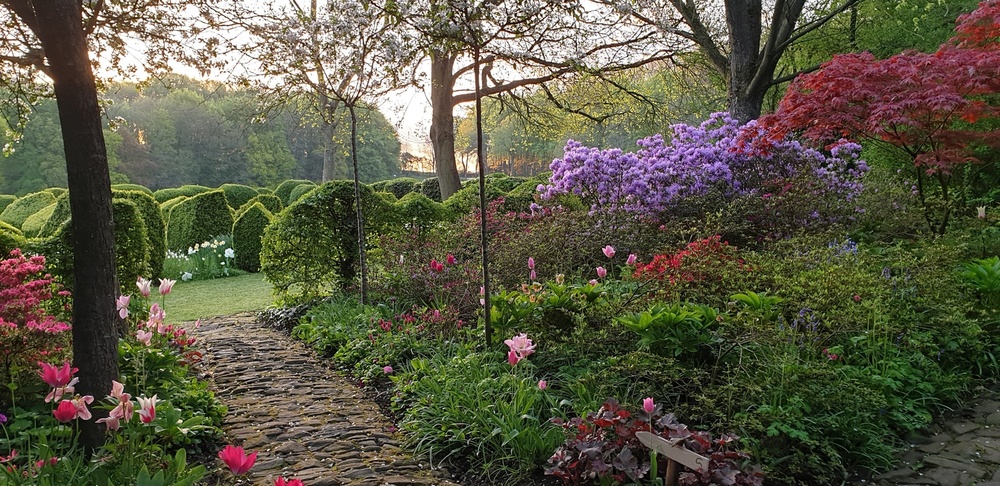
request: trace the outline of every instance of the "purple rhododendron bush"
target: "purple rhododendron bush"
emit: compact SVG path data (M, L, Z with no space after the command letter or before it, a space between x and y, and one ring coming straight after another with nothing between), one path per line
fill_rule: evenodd
M1000 266L985 258L998 252L996 211L968 209L945 237L931 237L920 223L921 204L906 177L876 150L874 163L861 158L868 148L843 139L821 147L788 136L776 141L754 122L744 126L718 113L699 125L673 125L668 133L639 140L636 149L588 147L571 140L538 187L529 210L512 212L503 197L490 201L484 213L489 234L490 294L482 287L478 210L436 224L415 226L382 238L371 257L373 304L361 305L348 293L314 306L294 330L390 406L409 447L466 473L469 481L497 484L660 484L668 462L638 439L646 431L703 456L705 468L681 470L680 484L836 484L890 468L902 437L924 430L935 414L999 371L992 358L999 339L994 285L1000 282ZM492 340L486 343L484 306L489 306Z

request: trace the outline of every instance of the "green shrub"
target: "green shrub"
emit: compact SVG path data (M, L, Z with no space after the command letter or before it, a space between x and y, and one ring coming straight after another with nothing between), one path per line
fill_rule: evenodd
M0 197L0 213L8 206L16 200L17 200L17 196L5 194L1 194Z
M225 195L220 189L196 195L178 203L170 209L166 233L167 248L171 250L185 250L197 243L209 240L214 236L225 234L232 228L233 218L226 201Z
M146 187L139 184L125 183L121 183L117 184L112 184L111 188L114 191L137 191L145 193L151 196L154 194L152 190Z
M450 210L455 214L463 215L468 213L474 208L478 208L480 201L479 189L478 184L469 184L451 196L444 202L444 206ZM498 189L493 184L486 184L486 189L487 203L503 196L505 192Z
M371 189L375 192L387 192L385 188L389 180L381 180L377 181L368 184Z
M42 192L29 194L16 200L4 209L0 216L0 220L12 225L20 229L27 218L44 208L56 202L56 197L49 192Z
M163 203L179 196L186 196L191 197L206 192L214 190L211 188L199 185L184 185L177 188L168 188L160 189L154 192L153 195L157 202Z
M64 223L70 219L71 215L70 201L67 193L67 195L58 198L52 212L44 223L42 227L35 236L42 237L49 237L55 234Z
M537 192L537 186L540 182L534 179L530 179L521 183L508 192L505 196L505 208L511 211L520 212L528 212L532 203L537 201L535 199Z
M432 177L424 180L420 183L419 190L422 194L435 201L442 202L442 198L440 186L437 177Z
M412 192L419 191L420 181L412 178L398 178L388 181L386 181L384 191L394 194L398 199L402 199L407 194Z
M54 202L27 218L22 225L22 231L25 236L29 238L39 236L43 227L44 227L57 207L57 203Z
M257 190L249 186L238 184L224 184L217 188L224 192L228 203L231 208L238 209L259 194Z
M405 195L400 199L394 203L395 211L397 216L401 221L412 225L418 228L422 228L427 227L435 223L450 218L449 210L442 204L432 200L420 193L412 192Z
M272 194L259 194L238 209L233 217L237 218L247 209L257 203L261 204L273 215L279 213L284 207L284 206L280 198Z
M161 216L164 222L168 222L170 210L175 206L181 202L190 198L187 196L179 196L164 202L160 203L160 208Z
M233 248L235 252L235 263L236 267L249 272L258 272L260 268L261 239L266 228L274 216L259 202L255 202L248 208L242 211L233 224Z
M272 193L280 198L285 206L290 205L290 193L298 186L304 184L316 184L312 181L308 180L298 180L292 179L281 182L274 190Z
M286 205L290 205L297 201L317 187L314 183L308 183L306 184L301 184L293 188L289 195Z
M326 295L336 287L346 287L352 284L358 270L357 228L353 182L348 181L331 181L324 184L277 215L264 234L261 256L261 270L283 298L294 300L312 298ZM369 241L373 241L395 221L391 217L393 212L368 186L362 186L362 198L366 221L366 231Z
M51 187L43 190L44 192L48 192L57 198L67 194L68 192L67 188L57 187Z
M23 232L18 228L13 226L6 222L0 221L0 231L2 231L14 234L18 236L23 236Z
M493 186L500 191L505 193L510 191L519 185L527 181L529 178L516 176L509 176L503 173L495 172L487 174L486 178L486 183Z
M115 197L112 201L112 208L114 215L115 258L119 284L125 289L140 276L150 275L150 248L149 238L143 216L138 205L128 199Z
M112 189L112 195L114 199L126 199L133 202L137 207L141 215L146 228L149 246L149 265L151 273L149 275L153 278L159 278L162 274L163 265L166 252L166 226L159 207L152 195L146 192L129 190Z
M20 231L5 223L0 222L0 256L5 258L9 255L10 251L16 248L25 248L26 240L20 232Z

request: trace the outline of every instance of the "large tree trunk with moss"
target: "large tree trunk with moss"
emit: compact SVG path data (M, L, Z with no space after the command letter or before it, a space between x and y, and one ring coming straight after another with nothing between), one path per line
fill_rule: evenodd
M79 368L77 393L100 398L110 393L113 378L118 379L118 364L115 298L117 291L114 259L110 179L95 82L88 53L79 4L74 0L34 0L31 4L37 18L33 28L43 46L54 84L66 158L74 243L74 266L73 343L74 365ZM80 421L82 429L81 441L90 449L104 442L104 436L95 420ZM28 19L24 19L29 26L34 25Z
M430 137L442 200L446 199L460 189L460 182L455 155L454 110L453 93L455 79L454 72L455 54L435 50L431 54L431 92L432 120L430 128Z

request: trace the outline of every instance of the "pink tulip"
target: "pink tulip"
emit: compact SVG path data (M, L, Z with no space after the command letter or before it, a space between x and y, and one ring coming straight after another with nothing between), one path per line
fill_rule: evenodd
M136 339L140 342L147 346L151 345L151 340L153 335L153 331L136 330Z
M172 288L176 282L176 280L161 278L159 286L159 293L164 296L169 294L171 292Z
M112 382L112 388L111 392L109 396L121 402L130 400L131 397L130 394L124 392L124 385L121 383L114 380Z
M538 383L538 387L540 390L544 390L547 389L547 384L546 380L540 380Z
M626 260L626 264L630 266L635 264L637 258L635 254L630 254Z
M653 398L648 397L643 399L643 410L648 414L652 414L655 409L655 404Z
M105 424L108 430L116 431L120 429L120 418L109 414L109 416L97 420L96 423L101 424Z
M55 388L68 386L72 378L72 375L79 371L78 368L71 367L68 360L63 363L62 368L42 362L38 363L41 368L39 374L45 383Z
M522 333L504 341L511 351L508 354L508 360L513 366L522 359L525 359L534 352L535 346L529 338L523 333Z
M304 486L304 484L301 480L297 479L292 479L286 481L284 477L279 476L275 481L275 486Z
M599 278L604 278L607 274L607 270L603 267L598 266L596 270L597 274Z
M454 255L450 254L448 254L446 258L446 261L448 265L455 265L456 263L456 259Z
M595 279L591 279L588 283L589 285L594 286L598 285L598 281Z
M534 270L535 268L535 262L533 258L534 257L529 257L528 260L528 266L529 270Z
M88 420L92 418L92 414L86 406L94 401L93 396L89 395L84 396L71 399L71 402L76 409L76 416L73 418L79 418L84 420Z
M140 293L144 297L149 297L150 295L151 280L146 279L141 277L138 277L136 284Z
M386 374L390 374L393 373L394 370L393 370L392 366L388 365L383 368L383 372Z
M77 408L71 400L62 400L53 411L54 416L59 422L68 423L77 417Z
M118 297L116 301L116 307L118 311L121 318L124 319L129 315L128 307L130 300L130 295L123 295Z
M533 281L537 280L537 276L535 270L531 270L530 273L529 278L532 282Z
M613 258L616 252L615 248L610 245L606 245L602 250L602 251L607 258Z
M140 408L138 412L142 422L147 424L156 419L156 413L155 406L158 399L156 395L152 397L148 398L141 397L137 398Z
M218 455L220 459L224 462L233 474L238 476L244 474L250 470L254 464L257 456L257 452L246 455L242 447L227 445Z
M509 351L508 356L508 362L511 366L515 366L520 360L521 358L513 351Z

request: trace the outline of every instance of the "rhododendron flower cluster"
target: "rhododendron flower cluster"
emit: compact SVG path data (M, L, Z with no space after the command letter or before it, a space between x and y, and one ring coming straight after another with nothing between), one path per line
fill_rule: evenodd
M65 332L70 329L70 325L60 320L50 312L57 309L60 304L55 298L69 296L68 292L62 291L44 271L45 258L41 256L26 257L16 248L10 252L10 258L0 261L0 366L9 368L15 365L28 366L50 354L61 350L67 343Z
M727 197L760 193L764 182L802 177L814 181L808 189L851 202L861 189L860 178L869 170L864 162L859 160L860 145L843 143L834 148L829 155L804 147L796 141L787 140L771 143L766 151L745 143L745 131L756 132L754 121L743 127L725 113L717 113L698 126L679 124L671 126L673 138L668 141L660 134L637 141L640 150L630 154L616 148L604 150L590 148L570 139L561 158L554 160L550 166L553 172L549 184L537 186L543 200L566 194L575 194L591 205L591 211L620 210L655 217L661 216L688 198L714 193Z
M722 240L719 234L711 237L689 243L684 249L672 254L656 254L648 264L637 264L633 276L638 279L647 279L666 280L673 284L680 282L690 282L703 279L705 275L698 271L696 263L704 263L715 267L734 264L742 268L744 263L732 255L735 249Z

